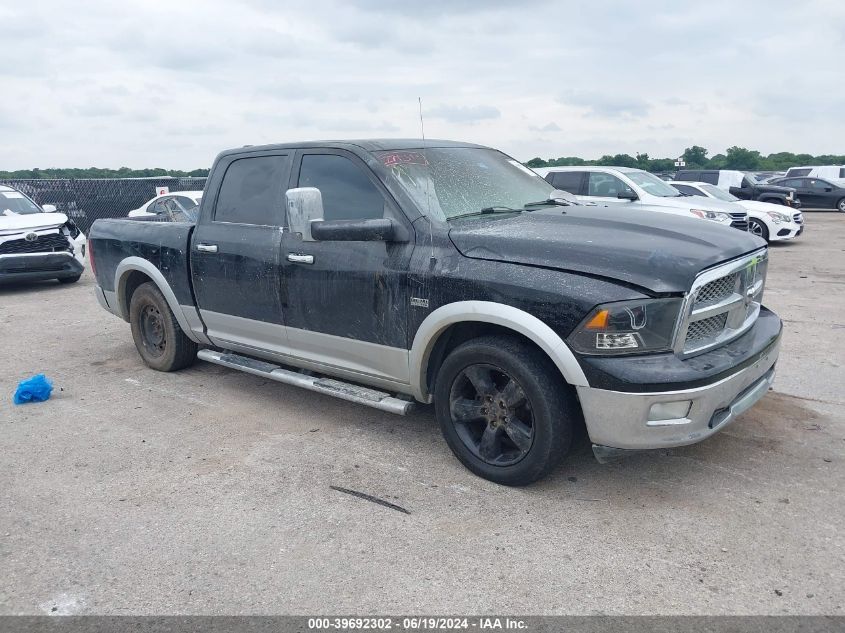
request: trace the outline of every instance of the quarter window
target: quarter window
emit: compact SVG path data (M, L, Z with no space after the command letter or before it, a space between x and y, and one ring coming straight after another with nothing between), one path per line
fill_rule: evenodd
M217 200L214 219L219 222L225 222L272 226L279 225L283 212L281 196L286 160L286 156L261 156L240 159L233 161L226 170Z
M364 171L345 156L305 154L302 159L299 177L299 187L314 187L320 190L321 194L325 220L366 219L384 218L385 205L383 196Z

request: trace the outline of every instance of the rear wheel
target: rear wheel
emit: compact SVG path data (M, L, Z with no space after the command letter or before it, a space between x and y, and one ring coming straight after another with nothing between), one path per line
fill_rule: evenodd
M446 358L438 373L435 388L435 410L444 437L457 458L470 470L481 477L505 485L526 485L547 475L560 461L570 447L575 426L581 419L581 412L570 387L564 382L557 369L544 354L512 337L483 337L468 341L457 348Z
M748 230L749 232L762 238L768 242L769 240L769 231L765 224L761 220L754 218L749 218L749 226Z
M150 367L159 371L174 371L189 366L196 360L197 344L186 336L158 288L150 281L139 286L132 295L130 302L130 321L133 338L137 349L143 361Z
M837 202L836 207L839 211L845 213L845 198L842 198Z

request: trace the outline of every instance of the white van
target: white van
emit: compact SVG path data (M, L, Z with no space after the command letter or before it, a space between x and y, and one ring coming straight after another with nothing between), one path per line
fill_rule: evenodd
M818 178L841 179L845 179L845 165L830 165L826 166L809 166L793 167L788 170L784 177L803 177Z

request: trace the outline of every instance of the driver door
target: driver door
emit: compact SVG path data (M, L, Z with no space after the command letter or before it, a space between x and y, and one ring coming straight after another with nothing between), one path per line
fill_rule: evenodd
M400 242L370 241L303 241L300 234L285 231L282 240L282 305L291 354L309 362L407 384L409 378L408 357L408 271L414 239ZM367 166L356 155L340 150L304 150L297 154L289 187L315 187L321 191L325 220L344 220L390 218L406 227L408 235L413 235L411 226L383 186Z

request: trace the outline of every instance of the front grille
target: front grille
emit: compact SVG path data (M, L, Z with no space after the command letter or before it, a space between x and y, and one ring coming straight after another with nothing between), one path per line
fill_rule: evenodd
M793 214L793 221L799 225L803 224L803 216L801 212Z
M737 290L738 272L715 280L706 284L699 289L695 298L695 307L699 307L703 305L712 304L728 297Z
M28 241L24 239L11 240L0 244L0 255L60 252L65 252L73 250L67 238L61 233L56 234L40 235L33 241Z
M727 314L723 313L718 315L693 322L689 326L686 339L687 343L698 342L711 338L715 335L719 334L725 327L727 319Z
M758 252L701 274L694 282L687 300L676 340L675 352L685 355L699 353L729 342L749 329L756 320L760 310L767 267L767 250Z
M748 217L747 213L731 213L732 220L731 227L744 231L747 231L749 226Z

